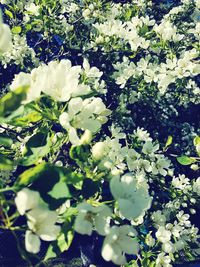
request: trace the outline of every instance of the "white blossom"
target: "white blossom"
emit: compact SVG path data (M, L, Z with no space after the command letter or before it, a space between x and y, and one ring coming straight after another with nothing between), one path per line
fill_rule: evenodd
M112 213L109 207L105 205L102 205L95 207L87 203L82 203L77 206L79 212L77 217L76 218L74 227L77 232L81 234L91 235L93 230L93 228L101 235L105 235L109 232L109 227L110 217Z
M171 263L170 265L171 259L169 255L168 257L165 253L161 252L163 253L158 254L158 256L156 260L156 267L172 267Z
M8 25L3 23L2 23L1 19L2 20L0 16L0 53L2 53L6 52L10 50L12 46L12 40L11 33L10 29Z
M171 237L171 233L168 229L167 231L164 226L159 226L158 231L157 229L156 236L157 238L160 242L165 243L169 241L170 241Z
M136 239L137 233L133 227L127 225L123 225L118 227L114 226L110 229L109 234L105 237L102 249L102 257L107 261L111 261L117 265L121 265L126 263L126 259L124 254L137 254L139 250L139 245Z
M132 177L134 176L130 173L127 173L120 178L119 176L114 177L111 179L110 186L111 192L113 196L117 201L119 206L120 213L126 218L132 220L130 219L135 219L141 215L142 213L150 208L152 199L151 198L148 193L148 186L144 183L143 185L139 185L137 184L137 180Z
M31 190L27 188L23 188L22 190L18 192L15 198L15 203L20 214L20 215L24 215L26 211L30 210L38 206L39 204L40 196L38 192L36 191Z
M104 156L106 152L106 143L104 142L97 142L97 143L93 145L92 149L91 153L92 151L92 155L93 159L98 160L102 159Z

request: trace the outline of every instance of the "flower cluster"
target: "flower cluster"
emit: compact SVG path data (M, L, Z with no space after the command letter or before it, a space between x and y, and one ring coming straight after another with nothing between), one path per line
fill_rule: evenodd
M199 83L200 67L200 0L164 1L135 0L131 1L75 0L1 0L2 16L0 23L0 78L1 82L0 121L0 231L21 231L22 237L20 243L16 234L16 243L22 257L34 266L51 258L71 254L71 246L78 250L79 246L76 242L85 238L91 243L91 263L96 265L95 257L101 258L102 265L111 264L129 267L171 267L177 263L188 262L199 258L200 238L199 232L200 178L198 174L200 167L200 136L199 121L200 87Z
M26 231L25 238L25 242L26 250L32 253L38 253L40 249L40 239L47 241L51 241L55 240L60 230L60 226L56 225L55 224L57 220L57 212L51 211L46 207L40 203L40 196L37 191L33 191L27 188L25 188L17 193L15 200L16 205L20 215L26 215L27 219L27 223L29 230Z

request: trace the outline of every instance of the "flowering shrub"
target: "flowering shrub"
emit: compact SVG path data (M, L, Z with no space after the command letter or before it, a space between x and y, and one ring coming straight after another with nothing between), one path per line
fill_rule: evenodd
M199 225L200 185L199 169L200 165L200 136L199 119L200 89L199 85L200 73L200 1L153 1L146 0L120 1L36 0L2 0L0 3L2 11L0 22L0 62L1 66L0 139L0 230L14 233L21 258L33 266L44 263L49 259L64 256L78 239L89 236L100 241L101 250L97 257L102 259L102 267L111 264L127 267L170 267L177 263L189 262L200 258ZM40 250L45 250L45 255L40 256ZM18 238L17 232L21 233L22 238ZM99 245L93 245L95 251ZM97 264L94 259L91 264Z

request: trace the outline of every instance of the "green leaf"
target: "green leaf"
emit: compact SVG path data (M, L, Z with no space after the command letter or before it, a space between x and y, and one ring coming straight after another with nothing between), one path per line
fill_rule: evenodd
M11 31L12 31L13 34L17 34L21 33L22 29L21 26L14 26Z
M25 171L21 174L19 175L17 180L15 184L16 186L20 188L26 186L27 186L35 181L40 178L41 178L41 175L46 172L49 168L49 164L46 163L46 162L42 162L44 163L39 164L36 166L29 169Z
M13 118L10 122L11 125L20 126L27 126L31 123L34 123L40 121L42 118L41 114L35 111L31 111L30 113L24 116L20 117Z
M183 155L184 156L178 157L177 156L177 161L182 165L189 165L197 161L193 158Z
M72 217L68 217L62 228L61 232L56 241L52 242L48 248L48 249L45 256L44 261L46 261L49 259L57 257L57 256L63 252L68 250L73 240L74 234L73 226L74 222L74 220Z
M80 146L72 146L70 150L69 154L71 158L72 159L76 161L82 162L86 161L86 160L88 157L90 150L89 151L89 146L87 145L82 145Z
M156 263L155 262L151 262L149 266L150 267L155 267L156 265Z
M70 246L72 242L74 235L73 226L74 222L74 218L71 217L70 216L64 224L62 228L62 232L58 239L58 246L61 252L67 251Z
M142 266L145 267L149 267L150 261L148 258L146 258L142 260Z
M195 146L198 146L196 145L200 144L200 136L196 136L194 139L194 141L193 141Z
M13 140L10 138L4 136L0 136L0 145L7 147L9 147L13 144Z
M194 141L193 141L196 148L197 153L200 157L200 136L196 136L194 139Z
M4 118L0 118L0 122L9 124L10 125L23 127L23 126L27 127L30 123L34 123L39 121L42 119L42 115L38 112L34 110L34 104L31 104L29 103L25 105L21 105L18 109L11 113L8 117Z
M25 27L27 31L31 30L32 29L32 25L30 24L26 24Z
M25 151L23 157L20 161L19 164L25 166L29 166L34 164L38 162L38 160L39 160L49 153L51 146L51 139L49 135L42 132L38 132L29 139L25 146Z
M30 188L39 192L43 200L48 204L50 209L57 209L61 205L69 198L71 198L71 194L67 185L72 183L72 180L77 176L73 172L65 168L61 168L45 162L44 162L34 167L27 170L20 175L16 181L15 185L19 190L23 187L30 186Z
M49 195L54 198L56 199L63 198L67 198L65 197L69 198L71 196L68 188L66 182L62 181L58 182L60 183L56 183L52 189L48 194Z
M58 171L60 176L62 180L67 182L67 184L71 184L74 185L78 184L83 181L84 177L81 173L77 173L68 168L62 167L56 167L57 171Z
M173 141L173 138L170 134L170 137L169 135L165 145L165 149L171 145Z
M14 166L14 165L13 161L2 155L0 155L0 170L12 170Z
M6 117L10 115L11 113L19 108L23 100L25 100L26 96L26 95L28 88L29 87L26 86L18 88L14 91L9 92L1 98L0 103L0 117Z
M13 15L12 12L6 9L5 8L5 12L4 12L9 18L13 19Z

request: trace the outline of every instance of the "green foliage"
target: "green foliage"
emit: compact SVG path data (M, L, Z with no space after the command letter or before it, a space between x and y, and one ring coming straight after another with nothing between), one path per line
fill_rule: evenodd
M54 209L57 208L69 198L71 197L71 194L68 185L71 184L75 185L80 182L83 178L82 174L77 174L69 169L62 167L58 167L49 163L43 162L34 167L27 170L20 175L19 175L18 179L15 184L15 187L19 189L25 186L29 186L33 189L39 191L44 201L48 203L50 208Z
M170 137L169 135L165 145L164 150L165 150L171 145L173 141L173 138L170 134Z
M35 164L41 159L48 154L51 148L51 140L50 135L43 132L39 132L39 131L29 139L25 146L25 149L23 154L23 158L21 159L19 164L25 166L29 166Z
M23 100L25 100L26 96L26 92L27 92L29 88L25 86L23 87L18 88L14 91L11 91L6 94L6 95L1 98L0 103L0 117L7 117L14 111L18 109L21 105Z
M197 161L194 159L194 158L183 155L184 156L177 157L177 161L182 165L189 165Z
M83 162L88 159L89 153L89 146L85 145L80 145L82 146L72 146L70 150L69 154L71 158L72 159L78 162Z
M12 12L7 9L5 9L5 14L11 19L15 18L14 17Z
M12 170L14 165L14 162L10 159L1 154L0 155L0 170Z
M49 260L47 259L53 258L57 256L61 253L68 250L73 240L74 235L74 231L73 226L76 213L77 215L77 210L73 208L70 207L65 215L65 221L62 227L61 232L58 237L56 241L52 242L49 246L45 256L44 261Z
M12 33L15 34L20 34L22 30L21 26L14 26L12 29Z
M4 135L0 135L0 147L1 145L7 147L11 147L12 143L13 145L13 141L10 137L9 139L8 137Z

